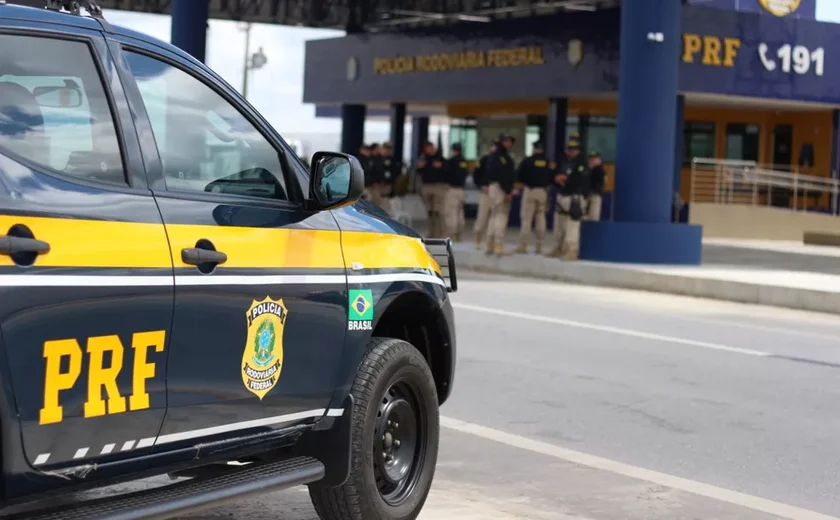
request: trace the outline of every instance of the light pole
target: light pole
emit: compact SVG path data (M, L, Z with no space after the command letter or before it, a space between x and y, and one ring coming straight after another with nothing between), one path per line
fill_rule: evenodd
M250 71L259 69L263 67L267 64L267 56L264 54L262 46L254 54L250 54L250 47L251 23L247 22L244 27L246 37L245 44L245 53L243 67L243 77L242 94L247 100L248 90L248 82Z

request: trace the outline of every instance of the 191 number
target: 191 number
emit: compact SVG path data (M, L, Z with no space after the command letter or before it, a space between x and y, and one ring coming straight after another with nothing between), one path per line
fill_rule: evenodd
M813 67L814 73L818 76L823 76L824 72L825 58L825 53L824 48L820 47L811 52L807 47L800 45L792 46L788 43L778 48L776 56L781 62L781 70L785 73L789 73L793 72L800 75L807 74ZM766 70L771 71L775 70L777 65L776 61L770 57L769 48L766 43L759 44L759 56Z

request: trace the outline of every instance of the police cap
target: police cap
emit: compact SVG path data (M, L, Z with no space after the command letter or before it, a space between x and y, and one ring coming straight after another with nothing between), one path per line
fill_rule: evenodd
M516 142L516 140L513 136L504 134L505 133L500 133L496 142L497 143L501 143L505 141L506 140L510 140L512 144Z
M587 155L591 158L600 158L600 155L598 151L593 150Z
M533 144L533 148L542 150L544 147L544 143L541 141L537 141Z
M460 152L462 151L462 147L461 143L457 142L451 145L451 150Z

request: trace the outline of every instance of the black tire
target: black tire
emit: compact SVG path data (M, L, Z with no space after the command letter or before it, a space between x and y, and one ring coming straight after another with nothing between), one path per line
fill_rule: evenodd
M367 352L360 365L351 390L355 400L352 427L352 448L350 474L344 486L331 488L315 485L308 487L312 501L320 520L414 520L419 514L427 498L433 479L437 460L439 436L439 420L438 399L434 380L426 360L415 347L405 341L389 338L372 338L367 347ZM408 470L403 466L402 488L393 484L400 472L394 469L409 458L412 462ZM416 418L413 429L407 405L412 404ZM392 425L403 419L403 426L387 427L386 417L393 417ZM394 431L389 448L383 428ZM386 458L385 452L395 453L389 462ZM414 393L406 398L393 397ZM414 440L412 444L410 430L414 431ZM401 437L405 439L402 444L396 440ZM397 491L389 496L388 491Z

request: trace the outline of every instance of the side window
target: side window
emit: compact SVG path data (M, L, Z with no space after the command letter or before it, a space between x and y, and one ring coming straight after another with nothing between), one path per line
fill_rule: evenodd
M187 73L162 61L137 53L125 51L126 61L136 80L148 114L162 162L167 189L171 191L206 192L231 194L280 200L288 200L280 157L276 149L237 109L204 83Z
M75 177L120 185L127 185L115 126L103 85L94 61L91 49L86 43L40 37L13 35L0 35L0 154L5 150L44 167Z

